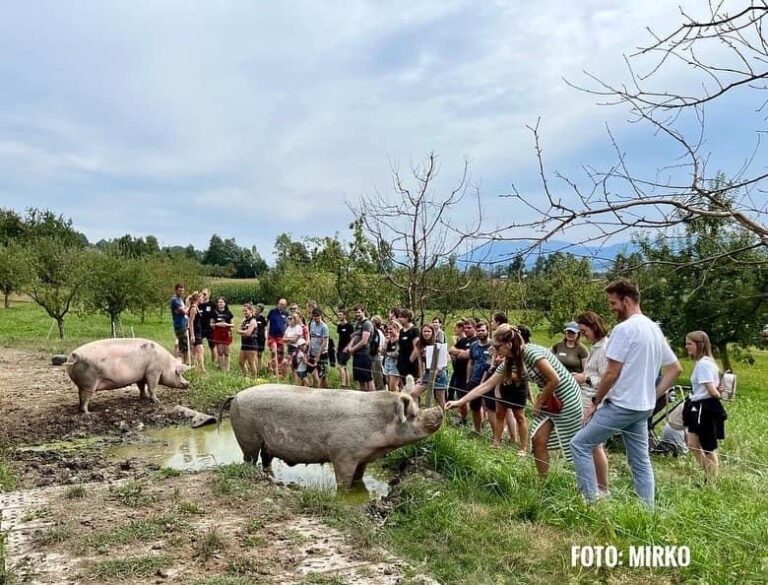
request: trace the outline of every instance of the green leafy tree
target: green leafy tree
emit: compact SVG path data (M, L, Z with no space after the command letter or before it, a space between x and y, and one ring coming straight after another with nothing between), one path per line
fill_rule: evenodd
M79 300L82 293L87 285L93 253L83 250L80 246L66 245L54 238L38 238L31 249L35 277L30 287L30 297L48 313L56 322L60 339L64 337L64 320L66 316Z
M4 295L4 307L9 308L9 298L12 293L19 293L24 291L28 285L32 282L34 273L31 264L31 258L26 248L15 242L12 242L4 245L0 243L0 289Z
M34 208L29 208L24 221L25 226L24 239L31 242L39 240L55 240L62 246L76 248L83 248L88 245L88 240L83 234L75 230L71 219L65 219L63 215L55 213L46 209L42 210Z
M525 279L524 300L527 306L540 312L548 320L552 334L561 331L564 325L576 317L578 313L590 309L602 314L606 312L602 281L594 279L589 259L576 257L568 253L556 252L557 253L539 257L530 275Z
M89 283L83 295L83 301L84 307L87 311L104 314L109 318L111 333L113 337L120 333L120 319L122 314L129 309L141 309L142 280L143 274L142 265L144 261L133 258L126 258L113 254L97 253L91 259Z
M751 237L744 230L722 221L700 218L688 223L684 239L661 236L654 240L638 239L643 262L629 274L640 283L644 311L654 319L661 322L663 330L674 346L681 347L688 332L699 330L707 332L725 368L732 368L728 344L746 347L759 341L760 329L764 323L768 306L768 253L761 249L742 250ZM735 252L733 256L728 255L729 249Z
M239 278L252 278L266 272L267 266L255 247L247 248L238 246L234 238L224 240L215 233L209 241L209 246L203 257L203 263L214 268L214 274Z
M296 266L309 266L311 259L309 252L305 243L299 241L293 240L290 234L282 233L276 239L274 248L276 261L275 267L279 269L284 265L289 263Z
M21 217L15 211L10 209L0 208L0 244L6 245L12 242L19 242L24 236L26 227Z

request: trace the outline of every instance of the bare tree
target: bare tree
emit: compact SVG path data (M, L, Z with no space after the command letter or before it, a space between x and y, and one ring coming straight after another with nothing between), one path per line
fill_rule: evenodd
M739 253L757 249L768 250L768 197L765 192L768 173L758 157L766 118L762 115L755 131L755 144L745 152L743 167L725 184L715 179L721 168L705 149L706 139L705 111L708 105L738 91L762 92L768 88L768 39L762 26L768 13L766 0L751 0L733 13L727 12L722 1L710 1L707 16L697 19L681 9L683 23L668 35L659 35L649 29L653 42L625 58L631 82L625 85L613 85L590 73L588 86L571 85L601 98L602 105L627 107L631 122L645 124L657 138L671 144L679 153L672 161L646 176L635 170L609 128L607 133L615 151L615 161L607 168L584 167L585 178L579 180L546 170L538 122L531 126L544 198L534 198L513 188L509 198L530 209L529 218L505 225L484 237L511 240L531 240L527 253L555 236L565 233L574 234L580 243L602 244L621 234L647 230L665 230L672 237L683 232L677 229L695 218L712 218L744 231L749 237L741 249L714 250L708 261L726 257L739 263ZM690 93L670 88L676 68L699 77L698 92ZM758 96L757 113L768 111L768 96ZM766 262L751 254L744 263Z
M390 195L379 193L361 196L358 203L348 205L356 218L360 219L370 239L375 242L379 250L378 261L381 274L402 293L408 307L415 312L421 322L424 317L424 311L431 297L446 294L466 288L471 282L464 277L449 283L437 277L441 266L453 256L463 252L463 246L470 244L481 229L483 218L478 190L469 186L469 163L465 160L459 181L447 192L439 192L435 183L440 170L436 154L430 153L422 165L412 167L409 177L404 177L396 165L391 165L394 192ZM453 223L458 216L465 218L466 225L459 227Z

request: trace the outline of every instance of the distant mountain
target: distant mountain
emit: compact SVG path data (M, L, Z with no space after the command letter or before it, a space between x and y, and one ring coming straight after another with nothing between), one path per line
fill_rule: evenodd
M579 257L590 259L594 271L605 271L610 267L616 256L622 253L626 254L638 250L631 242L625 242L602 246L598 245L592 246L554 240L545 242L538 247L527 253L525 264L526 268L532 268L541 254L545 256L558 252L566 253ZM464 268L477 264L486 269L511 263L517 255L528 250L538 242L534 240L519 240L517 241L490 241L457 258L457 264L458 268Z

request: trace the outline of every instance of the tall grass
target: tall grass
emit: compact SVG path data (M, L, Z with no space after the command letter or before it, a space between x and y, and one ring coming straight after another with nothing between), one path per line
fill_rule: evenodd
M622 582L664 579L703 583L768 583L768 555L764 552L768 536L768 499L765 495L768 475L768 427L762 423L768 400L761 386L752 386L748 374L736 401L728 404L727 439L721 447L721 479L713 485L704 484L704 474L690 455L681 458L659 457L653 460L657 483L657 507L652 513L638 503L623 453L611 453L612 499L587 507L577 494L573 467L558 457L547 480L539 481L530 458L520 459L513 450L491 450L484 439L471 438L462 431L446 427L424 443L395 451L387 458L393 465L418 456L449 481L437 484L423 481L404 482L401 504L396 509L387 534L393 547L415 561L427 558L429 568L445 582L491 582L507 572L497 561L508 556L505 546L513 546L508 533L529 533L533 525L553 528L547 537L555 544L542 564L545 570L539 574L518 559L519 582L543 582L548 574L574 575L582 573L569 565L571 544L614 545L620 549L651 544L690 546L692 561L690 567L641 572L637 569L614 569L615 577ZM452 550L453 542L461 552L440 556L439 546ZM599 575L593 571L583 572L583 582L593 582ZM765 352L760 352L757 367L768 369Z

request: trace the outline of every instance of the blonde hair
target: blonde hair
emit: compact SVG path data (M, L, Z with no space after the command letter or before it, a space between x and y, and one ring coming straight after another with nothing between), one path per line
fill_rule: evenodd
M713 358L711 343L707 333L703 331L694 331L686 334L686 341L690 341L696 344L696 353L693 359L698 360L705 357Z

